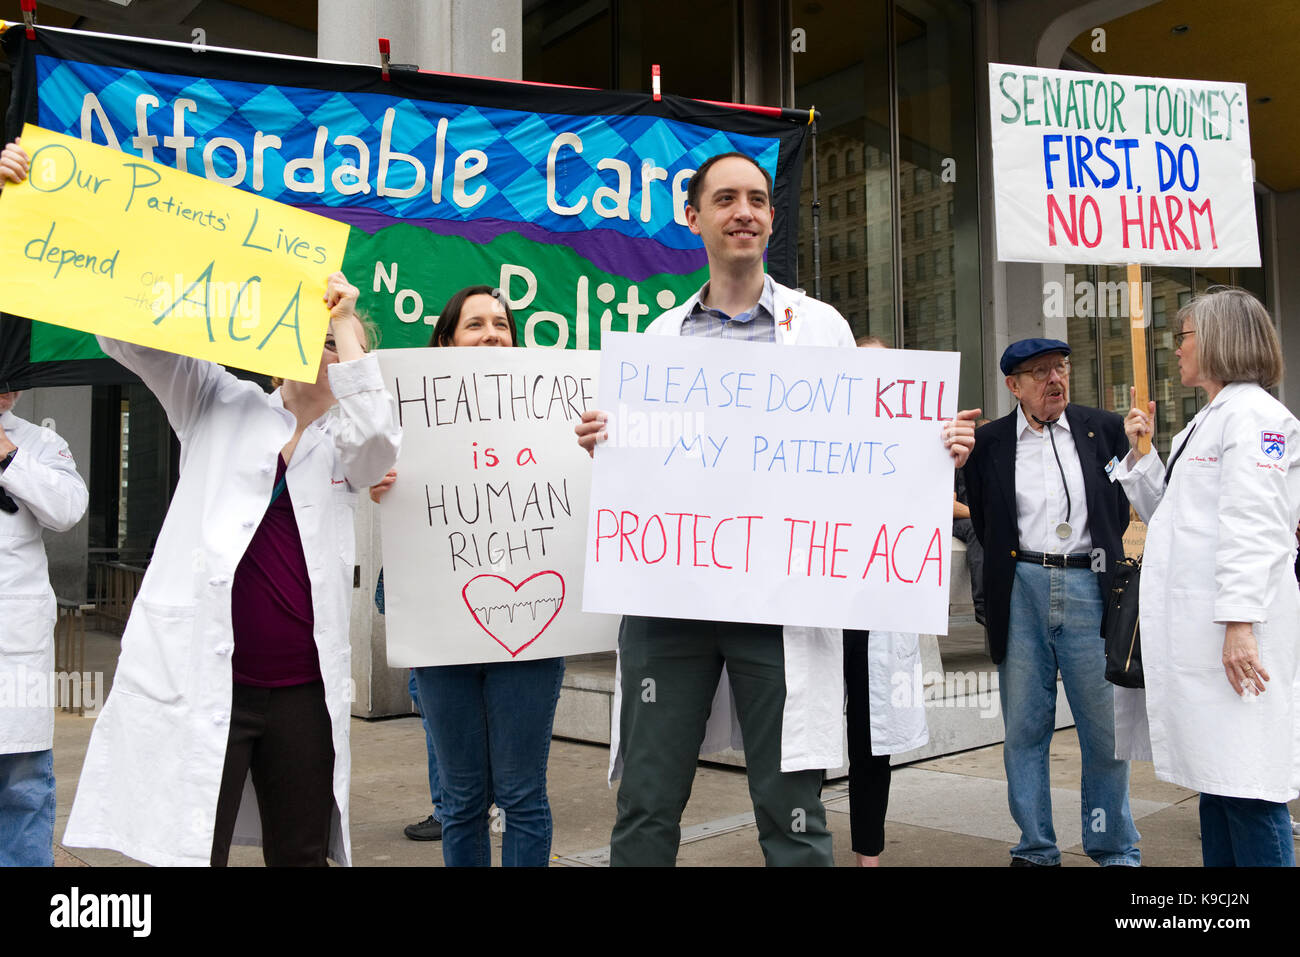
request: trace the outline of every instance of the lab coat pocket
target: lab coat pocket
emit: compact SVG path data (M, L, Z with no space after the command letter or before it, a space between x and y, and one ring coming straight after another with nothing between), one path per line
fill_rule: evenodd
M1271 683L1279 679L1294 686L1300 693L1300 667L1296 664L1300 648L1287 627L1282 623L1258 622L1252 625L1257 644L1259 660L1264 670L1269 673ZM1296 724L1297 757L1300 758L1300 719ZM1296 771L1300 774L1300 764Z
M1177 483L1178 523L1181 528L1204 528L1217 529L1219 492L1221 476L1218 462L1178 461L1172 484Z
M345 485L335 485L331 495L331 504L339 557L342 563L350 568L355 562L355 509L359 494Z
M113 690L165 704L175 704L183 698L189 685L194 641L194 607L158 605L137 600L123 642L122 654L115 677Z
M54 623L54 604L47 595L6 597L0 600L0 654L10 655L31 654L44 650L50 642Z
M1223 624L1214 622L1214 596L1206 592L1171 589L1169 593L1171 610L1177 609L1178 624L1171 622L1172 645L1170 649L1173 667L1181 671L1223 671L1222 656L1226 628Z

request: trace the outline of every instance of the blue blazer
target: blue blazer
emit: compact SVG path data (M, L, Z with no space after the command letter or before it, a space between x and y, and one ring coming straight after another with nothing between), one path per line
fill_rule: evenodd
M1010 602L1017 552L1020 548L1015 483L1016 411L977 429L975 447L964 469L973 528L984 549L984 582L989 643L993 661L1000 664L1005 656ZM1121 415L1103 410L1071 404L1067 406L1066 415L1082 468L1088 513L1088 527L1094 548L1105 549L1106 571L1097 576L1103 599L1109 594L1110 570L1123 555L1122 536L1130 520L1129 502L1119 482L1111 482L1104 469L1113 456L1123 459L1130 451Z

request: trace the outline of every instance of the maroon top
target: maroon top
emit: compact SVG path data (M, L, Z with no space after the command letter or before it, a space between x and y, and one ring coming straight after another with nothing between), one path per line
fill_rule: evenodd
M236 571L232 587L233 682L262 687L284 687L322 680L313 632L314 619L309 574L287 484L268 507ZM279 457L274 488L285 481L286 463Z

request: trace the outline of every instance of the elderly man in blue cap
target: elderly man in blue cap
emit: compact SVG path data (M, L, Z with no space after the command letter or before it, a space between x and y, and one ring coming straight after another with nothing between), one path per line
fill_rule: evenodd
M1018 406L1012 413L979 429L965 473L972 523L985 551L984 579L990 651L999 668L1001 702L1005 726L1004 754L1010 811L1021 831L1021 840L1011 851L1011 866L1060 866L1060 853L1053 828L1048 759L1055 722L1058 669L1075 720L1082 754L1081 790L1083 850L1100 865L1139 866L1138 836L1128 805L1129 764L1114 757L1113 690L1104 678L1105 660L1100 628L1110 569L1123 555L1121 537L1129 522L1129 505L1121 486L1110 479L1111 463L1129 453L1121 415L1069 403L1070 347L1064 341L1036 338L1014 342L1004 353L999 364Z

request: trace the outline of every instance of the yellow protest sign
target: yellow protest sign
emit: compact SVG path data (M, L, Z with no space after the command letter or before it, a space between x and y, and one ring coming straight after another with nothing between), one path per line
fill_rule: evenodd
M104 147L27 125L21 141L31 160L30 176L23 184L8 184L0 195L0 258L6 270L0 286L0 311L288 379L315 381L329 315L322 300L328 275L341 268L349 226Z

